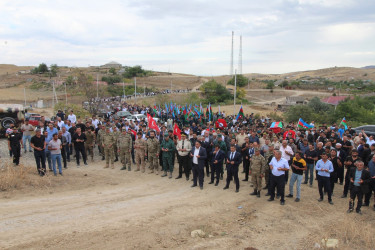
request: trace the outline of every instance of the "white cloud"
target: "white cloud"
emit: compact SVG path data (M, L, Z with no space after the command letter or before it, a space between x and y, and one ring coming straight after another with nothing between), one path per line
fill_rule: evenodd
M243 35L243 72L264 72L277 73L339 65L355 66L359 65L374 64L374 55L366 53L373 50L373 43L375 36L373 11L375 7L375 3L364 0L353 1L349 0L291 0L287 1L273 0L265 2L242 0L234 2L192 0L187 2L167 0L140 0L74 1L70 0L46 1L18 1L2 0L0 4L0 63L13 63L19 65L35 65L40 63L83 66L103 64L113 59L127 65L139 64L150 69L207 75L227 74L229 72L231 31L235 30L234 61L237 68L239 34Z

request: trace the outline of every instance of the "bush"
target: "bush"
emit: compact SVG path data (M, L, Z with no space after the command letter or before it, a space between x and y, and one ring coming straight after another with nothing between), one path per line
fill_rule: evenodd
M214 80L210 80L202 85L200 89L205 98L204 97L203 103L208 104L208 103L215 104L220 102L224 102L229 99L233 98L233 95L222 85L218 83Z
M239 87L244 87L248 85L249 79L245 77L242 75L237 75L236 78L236 86ZM230 80L229 80L227 84L230 85L234 85L235 83L235 76L232 76L234 77Z

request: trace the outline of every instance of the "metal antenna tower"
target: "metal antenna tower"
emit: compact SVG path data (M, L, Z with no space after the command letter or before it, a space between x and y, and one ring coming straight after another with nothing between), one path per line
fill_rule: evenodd
M239 52L238 67L238 74L240 74L241 76L242 72L242 34L240 37L240 45Z
M233 76L233 45L234 35L234 31L232 31L232 36L231 51L231 57L230 61L231 59L230 66L230 76Z

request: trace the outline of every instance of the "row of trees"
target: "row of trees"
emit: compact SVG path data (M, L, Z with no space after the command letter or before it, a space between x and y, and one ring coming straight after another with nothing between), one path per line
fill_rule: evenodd
M36 67L33 69L31 71L32 74L47 74L52 77L53 77L57 76L58 70L58 66L55 64L50 65L50 68L48 68L48 66L44 63L40 63L38 67Z
M306 105L297 105L290 107L288 111L284 114L284 118L288 121L296 121L300 118L307 122L314 121L318 123L329 123L340 122L344 116L348 122L354 126L358 125L367 124L375 124L375 97L356 97L352 99L348 98L344 101L339 103L336 108L334 106L321 102L319 98L315 97Z

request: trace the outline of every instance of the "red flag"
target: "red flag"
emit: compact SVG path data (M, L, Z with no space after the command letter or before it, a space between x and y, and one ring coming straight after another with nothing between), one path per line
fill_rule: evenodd
M227 124L225 120L223 119L218 119L215 124L217 128L219 128L221 130L227 127Z
M174 126L173 134L178 136L179 140L181 140L181 131L178 126L176 122Z
M158 132L160 132L160 130L155 121L148 113L147 115L148 123L148 127L151 129L153 129Z
M131 132L135 137L136 140L137 138L137 134L135 130L129 128Z

